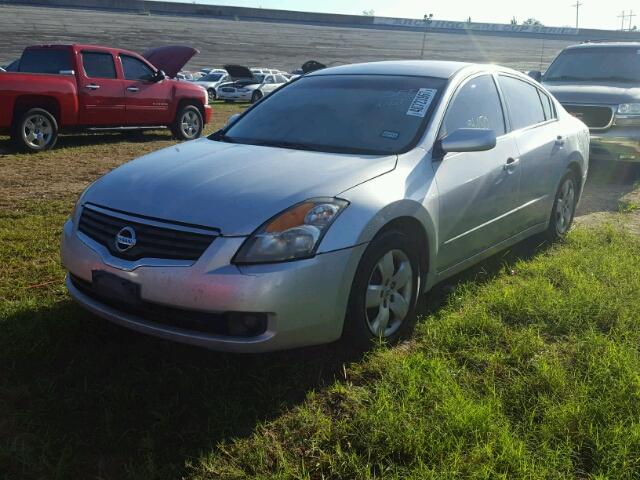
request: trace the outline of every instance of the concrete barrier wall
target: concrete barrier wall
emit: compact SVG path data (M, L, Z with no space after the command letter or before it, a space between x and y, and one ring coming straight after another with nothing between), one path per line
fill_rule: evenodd
M417 19L315 13L268 9L179 3L139 0L0 0L0 4L40 6L114 11L154 15L192 16L251 21L282 22L324 26L368 28L415 31L421 31L425 28L423 20ZM576 40L640 40L640 32L627 32L591 29L578 29L567 27L553 27L461 22L434 20L427 27L427 31L468 34L481 34L545 38L572 38Z

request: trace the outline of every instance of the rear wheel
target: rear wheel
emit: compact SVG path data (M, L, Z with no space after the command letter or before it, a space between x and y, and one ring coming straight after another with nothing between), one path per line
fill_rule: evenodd
M257 90L253 92L251 99L251 103L257 103L263 96L262 92L259 90Z
M193 105L185 105L179 112L174 123L171 127L172 132L175 137L181 140L192 140L200 137L203 129L203 119L199 109Z
M51 113L44 109L38 108L32 108L22 115L14 129L12 137L16 146L22 150L29 152L37 152L47 150L53 148L56 143L58 135L58 125L56 119Z
M209 104L217 99L217 94L215 90L216 89L211 88L207 90L208 96L208 98Z
M416 321L416 307L419 283L419 260L418 247L412 239L398 231L388 231L373 240L362 257L352 286L344 332L346 340L359 350L368 350L377 340L393 345L412 332Z
M578 182L575 173L569 169L563 177L560 183L554 202L548 229L546 235L551 242L565 237L570 229L574 219L578 195Z

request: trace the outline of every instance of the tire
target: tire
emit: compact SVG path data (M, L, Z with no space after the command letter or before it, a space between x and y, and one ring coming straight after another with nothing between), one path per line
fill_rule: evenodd
M547 239L552 242L564 238L570 229L574 219L578 196L579 185L575 174L572 170L567 170L562 179L556 193L551 214L548 228L545 235Z
M174 136L180 140L186 141L195 139L201 136L203 129L203 119L200 111L195 105L186 105L181 108L176 117L176 119L171 127L171 130Z
M207 90L208 96L208 102L211 103L217 99L217 94L214 88L211 88Z
M389 231L383 233L374 239L367 248L358 266L350 294L343 336L344 340L359 351L366 351L380 341L392 345L407 337L414 329L416 321L416 309L419 281L419 246L410 237L399 231Z
M40 108L32 108L22 115L15 126L12 135L13 142L21 150L34 153L48 150L54 147L57 141L58 135L58 125L54 116L47 110Z
M259 90L257 90L253 92L251 99L251 103L254 104L256 103L263 98L263 95L261 91Z

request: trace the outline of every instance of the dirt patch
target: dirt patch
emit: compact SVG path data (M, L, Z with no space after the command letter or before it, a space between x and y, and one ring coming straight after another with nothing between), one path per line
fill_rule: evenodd
M620 223L634 233L640 235L640 164L625 164L604 162L592 164L582 200L576 215L576 225L593 225L608 222Z

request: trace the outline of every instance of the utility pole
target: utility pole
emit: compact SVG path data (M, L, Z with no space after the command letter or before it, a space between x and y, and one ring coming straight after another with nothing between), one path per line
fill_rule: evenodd
M633 13L633 10L631 10L628 16L629 18L629 31L633 30L632 29L632 25L633 17L634 17L637 15Z
M577 0L576 3L577 4L571 5L576 8L576 29L580 28L579 27L579 11L580 7L584 4Z
M625 11L622 11L621 15L618 15L618 18L621 18L621 31L624 31L624 27L625 21L627 16Z
M433 17L433 14L425 14L423 18L424 22L424 28L422 44L421 55L421 59L424 59L424 54L426 39L427 30L428 26L431 22Z

